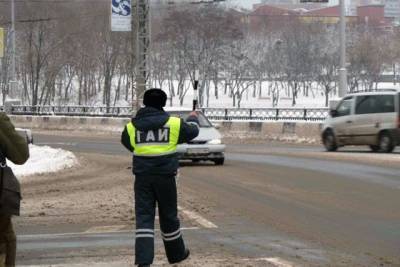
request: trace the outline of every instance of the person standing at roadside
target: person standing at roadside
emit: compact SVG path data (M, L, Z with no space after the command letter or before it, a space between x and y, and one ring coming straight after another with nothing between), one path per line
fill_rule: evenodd
M153 263L154 255L154 224L156 205L158 204L161 232L168 261L172 264L180 262L188 258L190 252L185 246L180 227L177 209L177 199L176 176L179 165L176 150L178 144L188 142L196 137L199 132L197 112L192 112L186 122L179 118L171 116L163 110L167 100L167 95L160 89L150 89L145 92L143 102L145 107L140 109L132 120L125 127L122 133L121 142L129 151L133 152L133 172L135 176L134 188L135 198L136 230L135 255L136 255L135 264L142 266L149 266Z
M19 135L8 117L5 113L0 113L0 154L4 160L7 159L16 164L23 164L29 159L29 148L26 139ZM13 228L11 219L12 215L19 215L19 207L13 207L10 209L6 203L0 203L0 267L7 266L15 266L16 252L16 236ZM7 179L11 179L9 172L5 172L4 169L6 167L5 162L1 162L1 190L0 194L2 194L4 189L3 187Z

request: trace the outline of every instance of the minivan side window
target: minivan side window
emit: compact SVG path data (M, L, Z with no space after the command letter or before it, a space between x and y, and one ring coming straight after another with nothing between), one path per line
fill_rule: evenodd
M365 114L374 113L373 110L375 105L375 101L372 98L372 96L368 96L368 95L366 96L357 96L356 101L355 115L356 114Z
M394 95L379 95L381 96L377 96L377 104L378 102L377 109L378 107L377 113L390 113L395 112L395 108Z
M372 95L368 96L359 96L357 97L355 114L361 114L382 113L390 113L395 111L394 99L394 95Z
M353 97L347 97L342 100L342 101L338 106L336 109L337 111L337 117L350 115L351 111Z

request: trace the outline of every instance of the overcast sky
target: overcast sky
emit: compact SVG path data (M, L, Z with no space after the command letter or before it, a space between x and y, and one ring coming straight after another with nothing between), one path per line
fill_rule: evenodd
M248 9L252 8L252 5L258 3L262 2L259 0L232 0L228 2L232 2L232 4L244 7L244 8L248 8Z

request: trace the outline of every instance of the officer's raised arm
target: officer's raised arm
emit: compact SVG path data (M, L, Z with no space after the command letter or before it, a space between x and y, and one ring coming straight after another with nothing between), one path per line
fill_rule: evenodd
M181 125L179 138L178 142L179 144L186 143L192 140L198 136L199 132L199 124L198 115L196 111L192 111L194 112L191 112L186 120L186 122L182 120Z
M133 152L133 148L130 141L130 135L129 137L127 126L125 126L123 131L121 135L121 144L127 149L131 152Z

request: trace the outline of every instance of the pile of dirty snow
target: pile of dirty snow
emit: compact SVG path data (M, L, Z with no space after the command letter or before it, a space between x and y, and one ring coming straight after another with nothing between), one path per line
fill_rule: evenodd
M30 153L30 157L27 162L23 165L16 165L9 161L7 163L13 170L16 176L19 178L23 176L29 176L34 174L38 174L56 172L64 169L73 167L73 166L78 164L78 160L73 153L62 149L58 149L52 148L48 146L43 146L29 145Z

